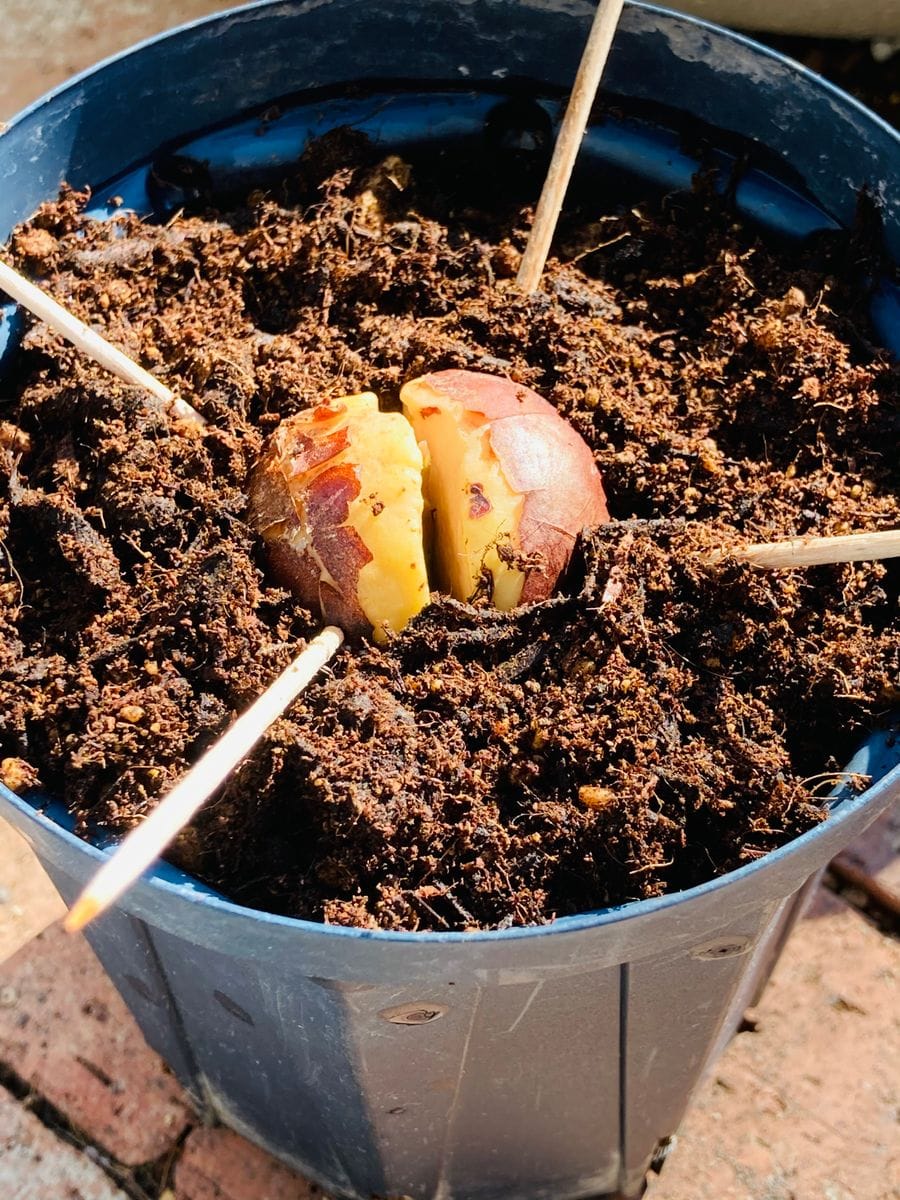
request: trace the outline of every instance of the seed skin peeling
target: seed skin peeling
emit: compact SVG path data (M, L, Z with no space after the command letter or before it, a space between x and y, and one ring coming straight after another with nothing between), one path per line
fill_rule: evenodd
M273 575L330 623L338 624L351 636L374 634L377 641L397 632L429 601L423 542L422 455L409 424L400 413L379 413L376 395L365 392L323 405L284 420L270 437L250 478L248 521L264 538Z

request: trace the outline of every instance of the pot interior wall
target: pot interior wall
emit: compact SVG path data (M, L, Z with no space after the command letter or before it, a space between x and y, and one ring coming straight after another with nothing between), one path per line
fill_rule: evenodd
M513 88L433 88L410 83L330 88L273 101L234 121L166 145L162 151L112 178L90 181L96 199L88 214L105 220L126 207L150 219L164 220L190 197L176 167L171 185L154 186L155 177L176 157L192 160L209 184L211 202L221 209L241 200L253 187L276 188L312 140L337 127L351 125L389 153L427 149L490 169L488 154L499 122L506 146L530 137L532 126L547 122L547 153L537 152L523 180L523 200L536 198L543 167L565 103L557 93L532 81L518 81ZM689 188L698 170L714 170L719 191L732 193L737 214L777 238L801 240L819 232L841 229L840 221L815 199L798 172L756 142L711 127L683 111L607 95L604 114L589 127L569 195L571 202L589 202L598 213L666 192ZM885 345L900 354L900 292L885 277L874 299L872 316ZM12 366L12 356L24 326L14 304L0 305L0 368ZM476 173L460 189L481 201L492 183Z

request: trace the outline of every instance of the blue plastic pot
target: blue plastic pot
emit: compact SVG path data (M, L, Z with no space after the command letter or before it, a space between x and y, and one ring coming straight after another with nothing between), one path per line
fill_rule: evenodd
M678 1126L691 1094L763 986L816 874L900 795L900 748L886 735L874 739L851 766L875 780L862 797L837 796L829 821L763 860L689 892L536 927L475 935L373 933L276 917L230 904L163 866L89 931L90 941L145 1032L201 1106L341 1197L490 1198L639 1196L650 1161ZM0 238L67 180L146 208L146 161L163 143L186 143L223 179L295 157L310 132L351 118L393 147L410 136L462 136L480 124L505 76L534 80L552 101L572 80L594 6L582 0L309 0L254 5L153 40L75 80L22 114L0 137ZM585 157L664 188L688 181L696 163L681 147L674 110L719 129L769 149L771 167L747 171L737 193L738 205L775 230L801 234L850 222L863 183L884 200L887 239L900 252L900 143L889 127L822 80L745 39L662 10L634 5L626 11L605 86L623 98L623 114L591 129ZM105 855L0 786L0 810L29 840L66 899L73 898ZM320 88L315 106L291 107L259 137L254 113L273 99ZM334 86L366 79L396 96L388 105ZM874 314L888 329L897 294L884 286Z

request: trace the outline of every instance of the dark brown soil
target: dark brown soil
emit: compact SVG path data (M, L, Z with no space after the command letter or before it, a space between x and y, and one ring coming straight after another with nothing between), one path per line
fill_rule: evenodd
M101 225L82 218L83 197L69 193L14 236L11 254L60 298L200 406L211 425L201 437L175 425L140 393L109 379L36 326L0 406L0 757L8 774L63 796L85 831L129 828L294 654L316 620L266 579L259 546L243 522L247 469L278 419L320 399L370 387L391 400L408 377L454 365L508 375L547 395L595 447L616 522L586 537L558 598L507 616L438 599L388 650L355 646L295 705L176 847L173 858L233 898L276 911L335 922L408 929L466 929L528 923L686 887L751 861L824 819L822 798L856 743L900 701L898 562L777 573L703 565L703 548L750 540L900 526L900 374L869 342L865 290L875 245L869 231L798 247L766 246L703 188L620 214L572 214L539 296L524 299L510 288L531 214L515 200L454 193L440 165L425 158L379 170L366 143L340 135L309 152L279 201L254 194L240 210L145 225L129 215Z

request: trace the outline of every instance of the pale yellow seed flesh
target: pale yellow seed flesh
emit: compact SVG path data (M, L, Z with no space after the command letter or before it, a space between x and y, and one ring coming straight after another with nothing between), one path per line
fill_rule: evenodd
M404 409L419 441L426 446L424 484L426 507L433 511L436 579L439 588L464 601L475 594L484 570L490 571L493 588L492 603L501 610L511 610L520 603L526 575L505 565L498 553L498 546L519 549L517 532L525 498L511 488L490 445L490 425L480 414L466 412L461 404L435 391L422 381L412 381L401 390Z
M373 558L359 571L358 596L360 606L373 627L376 640L384 639L383 625L396 634L430 601L423 540L422 454L409 423L400 413L380 413L376 410L358 417L352 407L349 428L352 458L357 468L361 492L350 504L349 523L356 529Z

